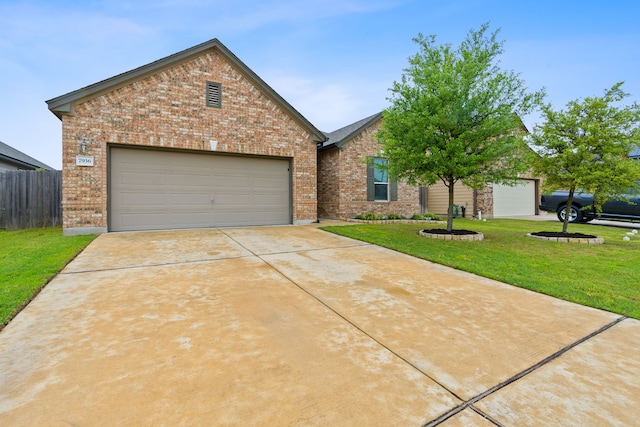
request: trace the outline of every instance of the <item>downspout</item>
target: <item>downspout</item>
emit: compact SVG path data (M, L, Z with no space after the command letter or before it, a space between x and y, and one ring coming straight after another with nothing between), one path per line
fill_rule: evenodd
M476 217L477 219L478 207L478 202L477 197L478 199L478 190L476 189L474 189L473 194L473 209L472 218Z

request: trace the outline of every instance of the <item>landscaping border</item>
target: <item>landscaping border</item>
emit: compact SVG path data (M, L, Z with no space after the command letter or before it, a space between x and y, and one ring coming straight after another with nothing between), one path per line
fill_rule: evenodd
M527 238L528 237L541 240L548 240L566 243L570 243L593 244L604 244L604 237L585 238L565 237L552 237L538 236L530 234L527 234Z
M445 240L466 241L480 241L484 240L484 234L479 232L471 234L465 234L459 235L453 234L449 234L429 233L428 230L421 230L419 233L420 236L428 238Z

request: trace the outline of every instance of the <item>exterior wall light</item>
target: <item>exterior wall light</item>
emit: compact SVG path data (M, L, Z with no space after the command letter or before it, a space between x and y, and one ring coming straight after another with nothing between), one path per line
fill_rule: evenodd
M85 138L83 136L81 143L80 142L79 152L82 153L87 153L88 151L88 144Z

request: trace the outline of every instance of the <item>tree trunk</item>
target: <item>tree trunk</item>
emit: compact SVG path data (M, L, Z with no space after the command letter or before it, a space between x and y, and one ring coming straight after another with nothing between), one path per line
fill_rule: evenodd
M565 207L565 217L564 219L562 232L567 233L568 226L570 215L571 208L574 195L574 189L570 189L567 201L567 203Z
M455 180L450 179L447 185L448 187L448 208L447 227L447 231L451 232L453 230L454 200L454 188Z

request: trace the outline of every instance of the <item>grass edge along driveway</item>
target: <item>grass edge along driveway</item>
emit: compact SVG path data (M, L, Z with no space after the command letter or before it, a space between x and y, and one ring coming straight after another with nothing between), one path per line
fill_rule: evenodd
M628 235L629 229L571 223L569 231L603 236L606 242L601 245L592 245L539 240L526 237L527 233L541 231L561 231L562 223L506 219L490 219L486 222L456 218L453 229L463 229L476 231L484 233L484 241L451 241L426 238L418 235L419 230L427 228L443 228L443 225L421 224L365 224L319 227L326 231L374 244L427 260L565 300L635 318L640 318L640 234Z
M52 227L11 231L0 229L0 330L32 300L47 283L96 237L96 235L62 236L62 227Z

